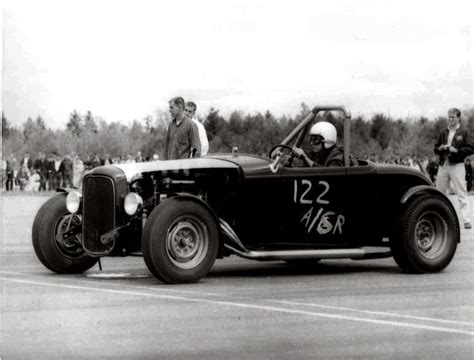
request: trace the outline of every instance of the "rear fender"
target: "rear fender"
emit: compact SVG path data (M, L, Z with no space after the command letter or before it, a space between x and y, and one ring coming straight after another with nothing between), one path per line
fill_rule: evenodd
M402 197L399 204L404 205L415 196L422 195L433 195L438 196L446 200L451 204L451 203L444 193L436 188L432 186L426 185L421 185L410 188L407 192L406 190L405 194Z
M448 197L443 192L432 186L424 185L420 185L409 189L402 197L400 201L401 206L405 206L408 203L415 197L422 195L429 195L443 199L445 201L446 205L450 207L454 213L457 213L452 203Z

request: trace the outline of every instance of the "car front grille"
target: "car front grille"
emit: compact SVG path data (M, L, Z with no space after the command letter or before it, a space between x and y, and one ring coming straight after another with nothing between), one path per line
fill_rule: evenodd
M83 246L87 253L100 255L108 253L113 246L113 243L102 243L100 237L104 234L116 227L115 220L115 189L114 184L111 178L104 176L89 175L84 178L83 185Z

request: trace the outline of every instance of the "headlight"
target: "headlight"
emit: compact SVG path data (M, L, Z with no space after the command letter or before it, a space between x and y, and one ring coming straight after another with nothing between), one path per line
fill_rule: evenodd
M131 193L127 194L124 200L124 209L126 213L130 216L131 216L137 213L137 211L141 208L143 204L143 200L138 194L134 193Z
M82 199L82 195L80 192L74 191L70 191L72 192L69 192L66 198L66 206L68 211L72 214L76 213L79 209L81 204Z

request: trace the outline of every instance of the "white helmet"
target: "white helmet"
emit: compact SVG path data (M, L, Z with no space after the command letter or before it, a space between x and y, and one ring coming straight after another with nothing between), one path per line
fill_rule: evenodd
M318 135L322 137L324 141L324 146L325 148L329 148L334 145L336 144L337 137L337 133L336 129L334 125L328 122L324 121L321 121L313 125L310 131L310 136Z

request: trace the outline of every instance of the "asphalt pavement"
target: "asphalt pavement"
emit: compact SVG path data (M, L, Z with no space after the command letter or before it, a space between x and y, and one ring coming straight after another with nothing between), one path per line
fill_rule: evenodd
M454 260L446 270L438 274L408 275L400 272L393 259L355 261L347 260L327 260L310 267L290 266L283 262L255 262L234 257L218 260L208 276L197 284L163 285L151 275L140 257L106 258L102 260L102 272L97 266L81 275L57 275L44 268L36 258L31 243L31 225L36 211L47 198L39 196L2 196L1 286L2 290L1 359L67 359L96 358L157 359L278 359L379 358L472 359L474 347L474 279L474 230L464 230ZM469 197L474 210L474 196Z

